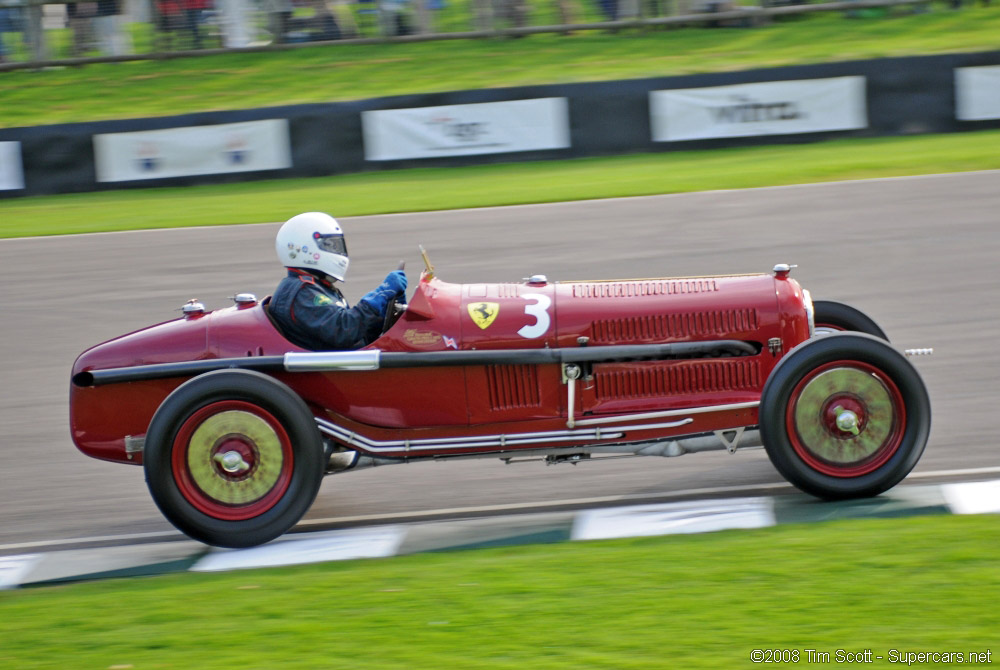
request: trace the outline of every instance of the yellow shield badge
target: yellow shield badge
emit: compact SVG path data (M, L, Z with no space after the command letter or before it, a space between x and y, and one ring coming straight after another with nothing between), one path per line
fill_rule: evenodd
M493 302L479 302L475 303L469 303L467 307L470 316L474 322L479 328L484 329L488 328L494 321L498 315L500 304Z

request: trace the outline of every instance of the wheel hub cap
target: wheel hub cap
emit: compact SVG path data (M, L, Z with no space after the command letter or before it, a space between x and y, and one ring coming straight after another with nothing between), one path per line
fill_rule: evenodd
M193 481L204 494L219 502L230 505L245 505L261 499L275 486L281 476L284 460L281 440L271 425L261 417L246 411L230 410L211 415L200 424L191 436L187 456L188 470Z
M859 421L857 414L840 406L838 406L833 410L836 414L836 425L839 430L857 436L860 434Z
M821 373L809 381L802 390L795 404L793 423L804 448L823 461L839 465L859 463L872 456L883 446L893 433L895 422L893 403L889 392L881 380L871 372L851 367L835 367Z
M250 469L250 465L244 461L242 455L237 451L233 450L222 453L216 453L214 459L226 472L231 474L244 472Z

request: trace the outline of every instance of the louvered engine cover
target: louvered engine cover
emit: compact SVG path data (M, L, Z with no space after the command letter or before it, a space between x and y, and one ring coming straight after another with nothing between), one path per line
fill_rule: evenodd
M559 321L558 328L561 337L586 337L590 345L614 345L723 339L760 340L760 328L777 323L774 279L765 275L596 282L574 282L558 285L557 300Z

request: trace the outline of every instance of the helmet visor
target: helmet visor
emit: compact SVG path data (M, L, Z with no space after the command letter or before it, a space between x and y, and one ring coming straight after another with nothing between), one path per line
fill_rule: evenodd
M326 234L314 233L314 239L320 250L327 252L344 256L348 256L348 252L346 246L346 242L342 233L331 234Z

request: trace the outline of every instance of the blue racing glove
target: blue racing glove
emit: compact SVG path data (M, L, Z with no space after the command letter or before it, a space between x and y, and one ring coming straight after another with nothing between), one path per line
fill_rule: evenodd
M407 279L405 273L401 270L397 270L389 273L383 282L380 288L384 287L392 290L394 294L403 294L407 287Z
M381 286L380 287L368 293L360 299L359 304L365 303L372 307L381 317L385 315L388 302L395 294L389 290Z
M375 309L378 314L384 316L389 300L393 298L404 294L407 284L407 280L405 275L401 270L390 272L381 285L361 298L359 302L363 302L368 304Z

